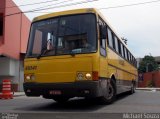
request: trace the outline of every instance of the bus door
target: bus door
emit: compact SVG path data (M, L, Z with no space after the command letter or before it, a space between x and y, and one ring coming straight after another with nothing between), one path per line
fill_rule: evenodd
M107 52L107 26L104 21L100 18L99 19L99 32L100 38L99 36L100 40L100 44L99 42L100 46L100 77L104 77L107 78L108 76L108 67Z

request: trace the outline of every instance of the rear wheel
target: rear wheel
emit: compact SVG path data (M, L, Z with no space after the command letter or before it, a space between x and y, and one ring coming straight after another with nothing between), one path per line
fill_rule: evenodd
M131 94L135 93L135 89L136 87L134 82L132 82L131 86L131 90L128 92Z
M116 84L114 80L110 80L112 81L108 82L107 89L107 94L105 96L101 97L101 102L104 104L109 104L113 103L116 97Z
M68 101L70 99L67 97L54 97L53 100L54 100L58 103L64 103Z

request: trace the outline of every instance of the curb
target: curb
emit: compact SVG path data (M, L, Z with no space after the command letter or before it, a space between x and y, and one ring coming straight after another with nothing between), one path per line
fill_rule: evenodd
M25 96L25 94L23 95L13 95L13 97Z
M140 90L149 91L160 91L160 88L136 88L136 90Z
M14 92L13 95L13 97L25 96L25 93L23 92Z

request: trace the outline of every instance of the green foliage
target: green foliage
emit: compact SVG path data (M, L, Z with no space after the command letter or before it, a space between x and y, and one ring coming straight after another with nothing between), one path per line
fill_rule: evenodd
M154 57L146 55L145 57L144 55L144 57L140 63L139 68L138 69L139 73L151 72L152 71L158 70L158 65L155 60Z

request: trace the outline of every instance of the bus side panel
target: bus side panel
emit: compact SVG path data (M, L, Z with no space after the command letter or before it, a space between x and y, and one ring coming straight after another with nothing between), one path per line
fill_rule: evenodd
M108 49L108 65L109 77L110 79L112 75L114 75L116 79L117 88L117 92L119 93L130 90L131 84L133 80L136 80L137 72L136 67L135 69L132 65L122 58L109 48Z

